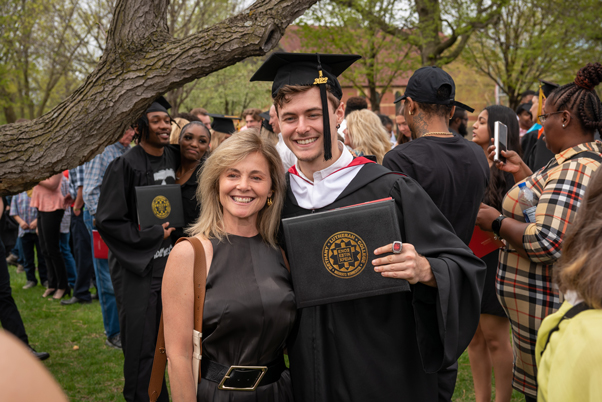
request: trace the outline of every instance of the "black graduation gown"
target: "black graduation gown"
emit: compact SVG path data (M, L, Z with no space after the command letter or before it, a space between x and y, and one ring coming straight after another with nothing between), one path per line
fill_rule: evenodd
M289 339L288 347L295 400L320 402L343 401L438 401L437 371L453 364L463 352L472 338L479 321L481 296L486 272L485 266L454 233L453 229L423 189L412 179L404 175L396 174L377 164L366 164L334 202L316 212L388 197L395 198L402 240L415 246L416 250L428 259L438 284L438 289L419 284L412 285L412 291L300 309L296 326ZM282 218L297 216L314 212L299 207L289 186Z
M548 149L542 135L540 138L538 130L535 130L525 134L521 140L521 145L523 153L523 159L529 168L534 172L547 165L547 164L555 155Z
M121 322L121 337L125 355L124 370L124 377L128 379L123 393L127 400L134 400L141 349L141 339L144 332L145 318L152 277L152 264L154 255L163 243L163 228L158 225L139 231L137 213L135 187L155 184L150 160L142 147L136 146L111 162L106 171L101 188L96 217L96 224L99 232L117 261L117 269L122 278L123 322ZM179 162L179 154L175 147L165 147L164 152L175 152Z

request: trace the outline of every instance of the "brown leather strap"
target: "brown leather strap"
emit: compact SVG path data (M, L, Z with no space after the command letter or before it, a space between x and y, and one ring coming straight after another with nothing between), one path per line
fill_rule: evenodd
M188 241L193 246L195 258L194 263L194 329L202 334L202 326L205 297L207 270L204 248L201 241L195 237L190 238L180 238L176 243L183 241ZM153 364L148 391L151 402L156 402L160 395L162 387L167 360L165 346L163 316L161 315L160 323ZM200 369L199 372L199 377L197 381L200 382Z

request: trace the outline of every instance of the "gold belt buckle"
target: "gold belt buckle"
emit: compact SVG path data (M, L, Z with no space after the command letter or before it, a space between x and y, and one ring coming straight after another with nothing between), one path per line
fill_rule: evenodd
M267 371L267 366L231 366L228 371L224 376L218 386L218 389L223 390L250 391L255 391ZM229 377L233 370L237 370L238 369L242 369L261 370L261 374L258 377L253 387L242 388L225 386L224 383L231 377Z

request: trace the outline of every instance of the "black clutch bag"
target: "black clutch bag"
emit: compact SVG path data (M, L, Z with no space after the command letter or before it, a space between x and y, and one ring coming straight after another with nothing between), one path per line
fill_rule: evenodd
M168 185L156 185L135 187L138 218L140 228L143 229L156 225L160 225L165 222L169 222L169 227L174 227L179 228L185 226L182 203L181 186L176 184Z
M401 279L386 278L375 271L371 261L375 258L374 249L401 240L394 200L387 199L303 216L283 219L283 224L294 289L298 308L306 307L410 290L409 282Z

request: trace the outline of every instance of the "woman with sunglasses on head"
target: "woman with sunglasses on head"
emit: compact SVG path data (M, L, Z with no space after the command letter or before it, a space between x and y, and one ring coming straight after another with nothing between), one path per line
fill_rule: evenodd
M496 402L510 401L512 393L512 368L513 356L510 338L510 324L505 312L498 299L495 288L495 282L500 250L496 250L480 258L487 264L487 271L481 306L481 314L478 327L472 340L468 347L469 357L475 390L476 402L491 401L491 372L493 368L495 378ZM477 120L473 126L472 141L483 148L486 155L494 135L494 123L499 121L508 127L508 149L520 153L519 123L513 110L505 106L497 105L487 106L478 116ZM514 179L512 174L499 170L491 159L489 160L490 174L490 180L482 203L501 211L503 197L514 186Z
M527 401L534 401L537 397L537 373L535 361L535 344L537 332L543 319L560 308L561 298L558 289L552 282L553 268L561 255L562 241L568 226L573 220L591 177L602 161L602 144L593 140L595 132L602 129L602 106L594 88L602 81L602 64L594 63L582 68L573 82L555 89L547 99L540 119L544 128L546 145L556 156L545 166L533 174L515 151L501 152L506 159L505 163L497 162L498 169L512 173L517 184L507 194L502 204L502 214L494 208L482 204L476 223L484 230L492 231L505 240L508 245L500 252L500 262L497 275L497 290L499 298L511 322L515 360L513 376L513 387L524 394ZM527 221L522 212L528 207L519 200L519 187L524 183L526 191L531 191L536 199L535 222ZM492 145L488 150L492 160L495 149Z

